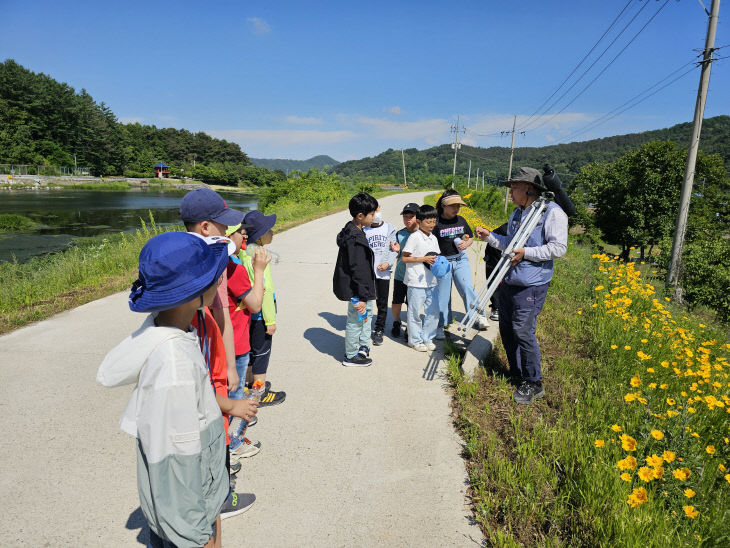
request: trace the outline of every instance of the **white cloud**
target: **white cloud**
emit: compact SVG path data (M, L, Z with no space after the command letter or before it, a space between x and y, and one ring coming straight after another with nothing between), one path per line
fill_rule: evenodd
M407 121L396 121L360 116L362 117L356 118L356 122L372 131L378 138L404 141L423 140L430 138L443 142L448 139L449 124L447 120L443 119L430 119L406 122Z
M205 132L213 137L235 142L244 146L244 150L251 144L267 143L279 146L304 145L324 145L338 143L354 139L358 135L348 130L327 131L311 130L260 130L232 129L230 130L206 130Z
M401 107L396 105L389 108L389 112L392 114L394 114L398 115L402 113Z
M551 143L555 142L555 138L551 135L550 134L546 134L545 137L546 141L550 143Z
M247 17L247 22L251 24L253 28L253 33L257 35L264 35L270 33L271 31L269 24L262 19L257 17Z
M118 121L123 124L132 124L137 123L141 124L145 121L143 117L129 116L131 117L120 117L119 116Z
M283 118L285 122L290 124L305 125L319 125L323 124L323 120L321 118L311 117L302 117L294 115L290 115Z

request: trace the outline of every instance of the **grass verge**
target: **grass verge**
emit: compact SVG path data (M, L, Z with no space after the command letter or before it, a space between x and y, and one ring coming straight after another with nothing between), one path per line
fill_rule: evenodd
M546 397L530 406L519 406L511 401L512 388L505 379L507 361L500 343L472 379L465 379L459 367L460 355L452 352L449 363L458 427L464 437L474 511L490 546L659 546L676 545L727 546L730 541L730 477L725 470L730 467L727 347L718 342L723 333L698 322L681 311L670 311L637 269L593 256L589 248L570 244L567 255L557 262L554 279L538 324Z

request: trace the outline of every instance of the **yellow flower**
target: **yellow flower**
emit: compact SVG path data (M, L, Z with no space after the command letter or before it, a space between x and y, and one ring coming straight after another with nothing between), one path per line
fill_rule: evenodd
M726 474L724 477L729 484L730 482L730 474Z
M668 450L665 450L662 456L664 460L668 463L670 463L675 460L676 456L677 455L673 452Z
M630 482L631 480L631 476L629 473L625 472L623 472L620 476L620 477L623 481Z
M682 468L675 470L672 472L674 477L680 481L684 481L690 477L691 473L691 471L687 468Z
M471 197L473 193L470 193L468 194L462 197L465 199L467 199Z
M599 285L594 288L595 291L599 291L604 289L604 286L603 285Z
M626 434L622 434L620 438L622 444L622 448L626 451L636 451L636 440L632 437Z
M648 482L654 479L653 473L651 468L644 466L643 466L639 469L638 474L639 478L644 482Z
M667 404L671 406L675 405L676 401L675 400L671 398L667 398L666 401Z
M612 344L610 348L615 350L616 348L617 350L617 345L613 344Z
M663 476L665 470L663 467L659 466L660 467L653 468L652 473L654 478L657 479L661 479Z
M611 429L615 432L620 432L622 431L622 427L616 424L615 424L611 426Z
M642 344L643 343L647 343L648 341L648 339L641 339Z
M684 506L683 507L684 511L687 516L692 519L693 519L697 516L699 512L698 511L694 509L694 506L688 505Z
M663 383L659 385L659 388L662 389L666 390L668 388L668 384L664 383Z
M637 463L636 459L633 456L629 455L623 459L622 459L617 462L617 466L620 470L624 470L633 469L636 467Z
M641 385L641 382L639 374L636 374L631 378L630 383L632 387L637 387Z
M659 467L663 465L664 459L661 457L655 454L645 458L647 464L652 467Z
M653 373L655 372L654 368L648 368L645 370L649 373Z
M719 464L718 467L719 470L723 472L726 471L726 467L722 464Z
M631 402L635 400L636 400L636 394L632 393L627 393L624 397L625 401L627 402Z
M664 438L664 434L660 431L655 429L651 431L651 436L657 440L661 440Z
M631 507L635 508L647 502L648 500L648 496L645 488L641 487L634 489L632 493L628 497L627 502Z
M646 360L651 359L652 356L647 354L642 351L638 351L637 354L637 355L642 361Z
M627 345L623 348L625 348L625 350L631 350L631 346Z
M596 439L594 443L597 448L603 447L605 445L605 441L602 439Z
M684 494L687 498L691 498L695 496L696 494L693 490L688 488L689 489L684 490Z
M708 445L706 448L706 452L711 455L715 453L715 447L712 445Z

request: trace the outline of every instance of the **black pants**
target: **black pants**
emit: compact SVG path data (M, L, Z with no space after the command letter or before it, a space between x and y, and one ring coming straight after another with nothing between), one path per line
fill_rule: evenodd
M272 343L272 336L266 333L266 326L264 320L251 320L250 331L250 344L251 348L249 365L254 375L262 375L267 373L271 351Z
M377 314L374 325L374 331L384 331L385 329L386 319L388 307L388 299L390 284L390 279L376 279L376 298Z

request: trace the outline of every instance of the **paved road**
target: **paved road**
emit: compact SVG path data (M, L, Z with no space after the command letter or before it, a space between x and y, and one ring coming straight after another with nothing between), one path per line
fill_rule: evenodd
M271 247L282 259L272 267L280 311L269 376L275 388L288 391L285 404L260 410L258 423L248 434L264 444L260 455L244 460L238 490L255 492L259 500L247 513L223 522L224 546L476 546L483 540L465 499L467 481L460 439L453 429L449 395L440 351L424 356L389 338L371 353L375 363L369 368L345 368L340 365L344 346L345 305L332 296L331 279L336 253L335 235L349 218L344 211L306 224L276 236ZM125 294L116 294L0 337L0 411L3 417L0 482L3 501L0 541L3 546L135 546L147 538L137 496L134 440L119 430L117 423L133 387L106 389L95 384L95 372L105 353L140 324L144 316L129 312ZM382 199L384 217L395 223L405 201L420 201L423 193Z

